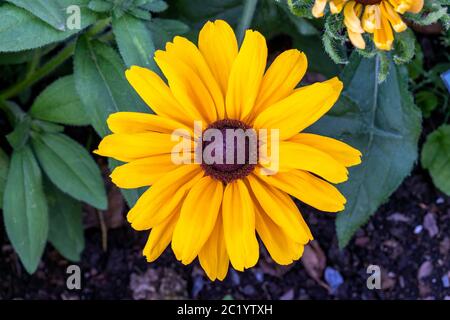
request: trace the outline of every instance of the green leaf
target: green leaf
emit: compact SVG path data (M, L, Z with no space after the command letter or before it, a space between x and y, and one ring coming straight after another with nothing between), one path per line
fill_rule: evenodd
M77 201L60 191L52 184L49 182L45 184L47 198L49 209L49 229L48 240L65 258L71 261L77 262L80 260L80 256L84 248L84 239L82 219L82 208L81 203Z
M22 148L27 142L29 138L30 131L31 125L31 118L27 116L21 119L21 120L16 126L13 131L6 136L7 139L10 145L16 150L18 150Z
M6 231L13 247L18 254L27 272L31 274L36 270L45 247L47 239L49 222L48 221L48 210L45 195L43 191L41 170L29 146L27 146L18 151L14 151L12 155L8 177L4 195L4 203L3 212Z
M432 112L437 108L439 104L439 100L437 96L432 92L427 90L423 90L418 92L417 92L415 96L416 103L422 111L423 116L426 118L430 117Z
M143 6L144 8L156 13L162 12L166 10L167 10L168 6L166 2L161 0L153 0Z
M151 16L150 12L140 8L133 8L129 10L128 13L136 18L144 20L149 21L151 20Z
M148 26L151 31L154 44L157 49L163 49L166 43L170 41L177 35L181 35L187 33L189 30L189 26L177 20L168 19L164 19L154 18L148 24Z
M61 31L57 30L25 10L9 4L5 4L0 7L0 52L4 52L19 51L41 47L45 45L63 40L79 32L81 30L71 30ZM95 22L96 16L81 6L81 29L85 28L89 25ZM86 1L79 0L74 2L82 3ZM64 2L72 2L69 0L64 0Z
M91 119L91 123L100 136L105 136L109 131L106 124L106 120L111 113L122 111L129 111L148 112L148 108L134 91L125 78L125 68L119 55L111 48L99 42L91 42L85 37L81 37L78 41L75 53L74 72L77 91L82 101L87 116Z
M434 184L438 188L447 195L450 196L450 125L443 125L430 134L428 136L422 150L421 157L421 163L424 168L429 170L431 176Z
M64 124L69 125L88 125L90 122L84 111L83 105L76 90L75 84L75 80L73 76L66 76L54 82L45 89L35 100L31 108L30 113L31 116L37 119Z
M393 58L396 64L400 64L407 63L411 61L414 56L415 52L415 47L416 39L414 34L409 28L405 31L397 34L395 38L394 46L394 50L395 54Z
M408 65L409 75L412 80L415 80L424 74L424 70L423 66L424 60L423 52L420 46L417 42L417 40L416 39L415 50L415 55L413 59Z
M112 10L114 4L101 0L91 0L88 5L88 8L96 12L106 12Z
M114 18L112 24L115 37L121 54L128 68L129 66L136 65L152 69L152 70L156 70L156 65L153 59L153 56L155 51L155 47L152 40L152 35L145 22L132 16L126 14L119 18Z
M64 131L64 126L63 126L53 123L36 119L33 119L31 123L31 130L37 132L39 132L60 133Z
M6 154L1 148L0 151L0 210L3 206L3 197L7 179L9 167L9 158Z
M358 228L365 224L378 207L388 199L410 172L417 158L417 144L421 129L421 119L420 112L413 102L412 97L407 88L407 76L405 68L400 68L391 63L390 71L385 81L379 85L378 80L379 59L362 59L358 54L354 53L351 58L351 62L345 69L343 77L345 91L331 113L323 118L311 130L343 140L362 152L362 164L350 169L349 180L339 188L347 198L346 209L337 216L336 222L337 234L340 247L344 247L349 241Z
M107 199L103 180L99 169L95 162L86 150L76 142L63 134L55 134L46 133L42 134L32 134L32 143L40 164L43 169L53 183L61 190L76 199L86 202L99 209L104 210L107 208Z
M379 61L378 76L378 80L379 84L380 84L385 81L390 71L391 61L391 56L383 52L381 52L377 54Z
M65 10L61 10L63 9L57 1L37 0L5 0L11 3L26 10L58 30L63 31L65 30L65 25L66 21Z

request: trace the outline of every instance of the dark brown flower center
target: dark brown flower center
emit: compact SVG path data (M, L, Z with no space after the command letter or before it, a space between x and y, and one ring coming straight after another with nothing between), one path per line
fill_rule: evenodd
M213 123L203 132L202 155L202 167L206 174L224 183L228 183L234 180L243 178L251 173L256 165L258 149L258 145L256 131L251 129L248 125L238 120L224 119Z
M384 0L354 0L358 3L360 3L366 5L372 5L377 4L382 2Z

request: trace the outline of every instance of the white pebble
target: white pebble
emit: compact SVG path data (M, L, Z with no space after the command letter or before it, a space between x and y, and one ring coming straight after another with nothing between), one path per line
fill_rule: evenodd
M417 225L414 230L414 233L417 234L421 233L423 229L423 226L421 225Z

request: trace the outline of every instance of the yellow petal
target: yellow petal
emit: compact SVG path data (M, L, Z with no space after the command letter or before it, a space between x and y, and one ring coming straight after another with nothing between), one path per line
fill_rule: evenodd
M331 212L343 211L346 201L345 197L341 194L337 188L325 181L307 172L299 170L292 170L288 172L280 172L274 175L268 176L260 175L260 178L270 185L279 189L295 197L305 203L322 211Z
M257 95L259 91L266 65L267 55L267 45L264 37L258 31L247 30L245 37L237 57L233 64L230 74L226 99L226 113L229 119L244 119L251 111L254 105Z
M196 183L189 192L184 201L181 209L181 213L174 231L172 242L172 248L175 254L176 258L184 264L188 264L192 262L198 254L201 249L210 236L216 223L222 200L223 192L223 187L221 182L206 175Z
M345 166L340 163L329 155L319 150L309 146L298 143L288 142L281 142L279 148L280 155L279 164L279 171L284 172L294 169L299 169L311 172L333 183L340 183L346 181L348 178L348 171Z
M334 104L338 98L343 87L342 82L337 78L333 78L327 81L306 86L296 90L293 94L271 106L258 115L254 122L254 126L259 129L263 128L268 129L280 129L280 140L288 139L315 122L327 112Z
M222 218L222 214L220 212L214 229L209 238L199 253L199 261L202 267L205 271L210 280L214 281L215 279L222 280L225 278L228 271L229 262L229 258L226 249L224 235Z
M109 157L126 162L136 159L144 158L155 155L170 153L172 149L177 143L176 141L172 141L171 135L167 134L152 132L143 132L145 133L125 134L112 134L104 137L100 143L98 149L94 152L102 156Z
M156 114L173 119L192 127L192 125L195 120L199 120L196 110L189 110L187 106L181 106L174 97L170 89L156 73L148 69L136 66L133 66L126 71L126 78L140 96L151 108Z
M223 215L224 235L227 251L232 265L237 271L242 271L246 268L252 267L256 264L259 257L259 247L255 232L255 215L252 200L248 190L244 183L240 180L236 180L226 185L223 198L222 209Z
M365 49L366 44L365 43L364 38L363 38L361 33L357 32L354 32L349 29L347 29L347 31L349 38L353 45L355 47L359 49Z
M161 223L171 215L183 199L192 186L205 175L199 165L183 165L178 168L168 173L161 178L140 197L134 207L128 212L127 219L135 230L147 230Z
M133 112L118 112L110 115L107 120L108 128L114 133L128 133L128 134L152 131L156 132L172 134L173 130L182 129L192 132L192 129L179 122L166 117L152 114Z
M189 65L179 58L178 54L174 54L173 44L168 43L166 51L157 50L155 54L155 60L158 65L168 80L170 88L174 96L181 105L191 111L195 116L195 120L202 121L209 123L214 122L217 118L217 114L214 101L207 88L195 70Z
M280 265L287 265L300 258L303 252L304 245L297 243L289 237L284 232L282 228L273 222L260 206L259 204L255 204L255 215L256 229L259 236L263 242L273 260Z
M409 9L407 11L414 13L421 13L419 12L423 9L424 1L425 0L413 0L411 4Z
M271 65L265 74L262 81L261 86L252 114L257 115L271 105L285 98L292 93L294 89L303 77L307 68L307 59L305 54L295 49L291 49L284 52L277 57Z
M118 187L127 189L132 188L137 188L145 186L149 186L153 184L160 178L170 171L174 170L178 166L171 160L171 154L165 154L134 160L128 163L115 168L110 176L112 180Z
M153 228L150 233L149 237L143 251L143 255L146 257L148 262L152 262L156 260L162 253L167 247L171 241L174 228L179 217L179 210L181 209L181 205L176 209L175 209L173 214L164 221Z
M355 33L363 33L364 31L361 24L361 20L360 20L359 16L362 10L362 6L354 1L351 1L345 6L344 11L344 24L346 25L347 29Z
M307 133L300 133L289 139L289 141L298 143L310 146L326 153L347 167L357 165L361 163L361 152L358 150L345 143L335 139L319 135Z
M407 26L403 21L397 12L393 9L391 5L385 2L384 2L380 4L380 6L382 14L386 17L396 32L402 32L407 29Z
M316 0L312 9L312 13L314 17L319 18L323 16L325 8L326 8L327 0Z
M417 8L421 7L420 1L415 5L415 3L414 5L415 0L388 0L390 3L398 13L403 14L407 11L411 10L411 7L416 8L415 6L419 7Z
M374 31L374 42L376 46L378 49L388 51L392 49L392 45L394 40L394 37L392 29L387 18L383 15L381 15L381 28Z
M224 20L217 20L213 22L208 21L201 30L199 34L198 46L215 78L218 82L222 92L225 97L227 90L229 77L233 63L238 53L238 44L233 29Z
M247 179L249 183L254 197L259 203L261 207L272 220L276 224L293 240L298 243L305 244L312 238L312 236L307 225L304 221L299 210L291 198L285 193L275 188L260 180L254 175L249 175Z
M344 5L347 0L333 0L331 1L330 2L330 9L331 13L336 14L340 13L342 10Z
M363 28L366 32L373 33L375 29L379 29L381 26L381 10L379 5L367 5L364 10L362 18L362 22Z
M176 60L182 61L188 69L190 69L197 75L201 82L207 90L215 108L217 113L216 118L224 118L225 113L224 100L224 96L216 79L210 69L204 57L195 45L184 37L176 36L173 41L173 43L168 43L166 47L167 52L171 58L172 62ZM211 108L207 108L208 112Z

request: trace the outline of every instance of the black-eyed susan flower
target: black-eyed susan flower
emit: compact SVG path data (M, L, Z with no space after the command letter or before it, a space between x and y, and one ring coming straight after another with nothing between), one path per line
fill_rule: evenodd
M198 47L185 38L177 37L166 46L166 50L155 52L155 60L167 79L168 85L153 71L135 66L126 71L126 77L137 92L156 114L121 112L113 114L108 118L108 125L112 133L101 141L96 153L128 163L115 169L111 176L114 183L123 189L151 186L140 198L128 214L127 219L135 230L152 230L143 252L149 262L157 259L170 243L176 258L186 265L197 258L211 280L222 279L226 276L229 264L241 271L256 264L259 257L258 235L276 263L287 265L301 257L304 247L313 237L299 210L290 195L320 210L331 212L343 210L346 200L332 184L346 181L348 177L347 167L360 163L360 152L344 143L333 139L301 131L316 121L330 109L338 98L343 86L337 78L303 87L295 88L307 70L307 57L297 50L288 50L278 56L266 71L267 49L265 38L257 31L247 30L240 50L233 30L225 21L207 22L199 34ZM220 132L231 129L253 130L258 133L268 129L270 137L265 140L258 137L257 151L263 150L263 144L277 144L278 170L268 170L271 156L259 156L251 163L247 141L244 145L244 162L222 163L191 162L192 155L204 151L214 143L221 142L225 152L238 149L236 140L229 144L221 140L204 143L200 137L214 128ZM186 162L173 161L173 154L180 142L172 133L181 131L188 137ZM200 132L196 132L194 123L201 123Z
M349 38L354 46L360 49L364 49L366 45L365 41L362 35L367 32L373 35L373 42L378 49L387 51L392 49L394 38L394 32L402 32L406 30L407 26L400 16L406 12L419 13L422 9L424 4L424 0L316 0L312 10L314 17L322 17L328 2L332 14L337 14L343 11L344 19L344 23L347 29Z

